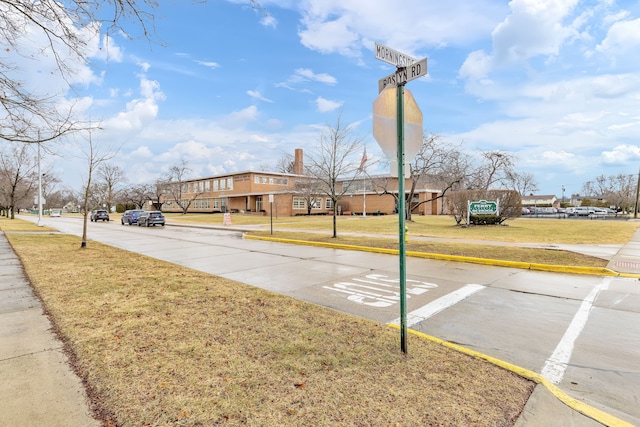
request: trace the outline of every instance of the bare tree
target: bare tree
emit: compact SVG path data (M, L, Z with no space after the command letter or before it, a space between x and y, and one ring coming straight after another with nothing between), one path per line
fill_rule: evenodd
M360 162L354 159L354 155L360 152L362 144L363 137L354 135L354 126L344 126L341 120L341 114L339 114L335 125L326 125L319 131L317 148L309 155L309 173L321 183L321 191L331 199L333 215L333 238L337 238L337 209L340 198L351 189L351 186L356 178Z
M538 184L533 174L525 172L523 173L519 173L515 171L511 171L506 174L506 179L509 184L510 188L511 188L517 191L522 195L532 194L538 190Z
M162 210L163 205L166 201L167 183L164 179L157 179L150 187L149 195L155 210Z
M113 158L117 152L110 147L103 148L98 146L98 143L92 138L92 131L88 131L87 146L82 150L88 163L88 169L86 179L83 179L82 187L83 197L83 228L81 248L85 248L87 244L87 217L89 213L89 205L92 187L92 179L94 174L103 163Z
M126 182L126 178L123 169L119 166L107 163L99 165L98 172L98 176L105 188L105 197L104 199L107 205L107 209L110 213L117 189L119 184Z
M279 158L276 164L275 171L279 173L283 173L292 174L294 173L294 159L292 155L288 154L284 154L283 156Z
M616 210L620 208L628 211L632 210L636 199L637 189L637 176L630 174L620 174L610 177L610 187L607 193L606 198L611 206L615 206Z
M190 189L186 188L190 183L186 182L188 179L191 171L186 160L182 159L179 163L171 167L169 171L169 177L166 183L166 189L172 201L173 201L182 209L182 213L186 214L193 201L204 192L204 189L196 188L196 185L201 183L191 183L194 187ZM191 196L186 198L185 199L184 194L188 194Z
M610 178L603 174L596 177L593 181L589 181L584 184L582 190L584 195L599 197L604 197L605 194L610 191Z
M144 206L148 201L153 199L153 194L152 185L142 183L144 184L137 184L129 188L123 193L125 198L126 202L135 205L135 207L142 210Z
M411 178L411 184L406 204L407 210L407 219L411 221L411 212L423 204L432 202L433 200L445 198L450 190L457 188L468 179L470 172L469 168L471 163L469 157L461 150L459 145L449 144L436 135L429 135L424 138L424 142L414 161L410 164ZM436 197L416 203L411 203L418 185L427 185L436 188L441 191Z
M10 146L0 151L0 204L4 205L8 210L11 219L15 219L15 210L25 203L29 198L33 196L37 181L37 160L29 146L24 144L12 143Z
M405 196L405 205L406 209L405 218L411 221L411 213L423 204L428 203L434 200L446 198L449 191L461 188L468 179L471 173L471 159L458 146L443 141L438 135L429 135L424 137L423 144L410 166L410 184ZM397 206L398 199L397 184L394 177L375 178L376 192L380 195L388 194L394 197ZM413 202L414 196L419 187L428 186L440 191L436 197L418 202Z
M322 207L322 200L318 197L325 194L322 190L324 183L308 174L298 178L295 183L295 192L297 196L303 198L307 207L307 215L311 215L312 209Z
M497 150L493 151L480 152L481 160L481 164L476 170L471 180L470 185L471 189L482 189L487 190L491 188L497 188L506 187L508 182L508 177L512 174L515 161L515 157L511 154L503 151Z
M601 175L596 177L593 181L589 181L583 184L582 192L587 196L606 200L607 204L618 208L622 208L628 211L632 210L635 202L635 196L637 183L636 180L636 175L628 174L618 174L609 176Z
M62 206L60 203L60 192L57 188L57 186L61 181L61 180L58 174L54 172L51 168L47 168L46 170L42 171L42 177L41 181L42 189L42 194L43 198L46 202L49 207L58 207Z

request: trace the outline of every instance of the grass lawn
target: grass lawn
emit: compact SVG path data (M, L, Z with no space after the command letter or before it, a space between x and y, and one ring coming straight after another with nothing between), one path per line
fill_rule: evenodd
M413 221L406 222L410 235L448 238L466 240L487 240L509 242L527 242L545 244L555 243L560 244L619 244L626 243L640 224L636 222L613 220L600 220L548 219L520 218L507 221L505 226L483 226L459 227L450 216L413 216ZM365 218L352 216L337 216L338 237L343 232L351 232L398 235L398 216L369 216ZM332 216L298 216L273 218L274 230L308 230L332 232ZM223 225L223 216L219 214L166 214L168 222L181 222ZM262 216L231 214L232 225L262 225L267 230L272 219L268 216Z
M0 217L0 225L24 265L26 273L61 336L79 374L86 381L93 404L102 419L120 426L200 426L223 425L266 426L366 426L468 425L479 426L512 425L532 391L533 384L505 370L409 334L408 355L400 353L398 331L383 325L266 291L94 242L81 249L78 236L30 232L43 229Z

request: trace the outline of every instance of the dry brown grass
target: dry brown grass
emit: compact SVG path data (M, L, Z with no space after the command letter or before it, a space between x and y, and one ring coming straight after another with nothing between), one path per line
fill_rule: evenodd
M78 239L69 235L14 233L6 234L20 258L30 279L75 358L78 371L85 378L98 409L119 426L241 425L256 426L413 426L420 425L443 426L457 425L490 426L512 425L532 390L532 384L509 372L413 336L408 336L408 356L400 353L398 332L385 326L224 279L93 242L81 250Z
M7 232L12 232L16 231L25 232L56 232L57 230L49 227L43 226L39 226L33 222L16 219L12 220L5 217L0 217L0 230Z
M409 241L405 246L408 253L413 252L421 253L449 255L498 260L566 266L591 267L606 267L608 261L604 259L562 250L489 245L462 243L420 241L410 237ZM332 238L330 234L307 233L301 232L269 232L262 231L247 233L252 235L312 242L319 242L331 244L339 244L362 247L390 249L398 249L398 236L385 238L358 235L340 235L336 238Z

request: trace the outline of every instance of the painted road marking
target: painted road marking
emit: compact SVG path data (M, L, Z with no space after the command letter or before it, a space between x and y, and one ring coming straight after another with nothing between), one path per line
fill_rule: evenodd
M602 283L591 290L591 291L583 301L568 328L553 353L545 363L541 372L542 375L555 384L559 384L563 377L571 357L574 347L575 342L586 324L594 302L601 291L606 290L609 286L611 278L605 277Z
M407 327L411 327L460 302L477 292L487 287L486 286L475 284L469 284L455 291L441 297L422 307L407 314ZM400 317L388 323L399 325L400 323Z
M364 276L366 278L353 278L349 281L335 283L331 286L323 286L323 288L348 295L347 300L355 303L377 308L386 308L398 303L400 299L399 286L399 279L379 274L372 274ZM411 295L420 295L438 286L437 284L407 279L407 299L411 298Z

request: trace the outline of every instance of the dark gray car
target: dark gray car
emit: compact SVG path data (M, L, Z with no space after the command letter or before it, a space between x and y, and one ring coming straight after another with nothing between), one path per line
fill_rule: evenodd
M160 225L165 226L165 218L162 212L158 211L148 211L138 216L137 221L138 226L147 226L147 227L151 226Z
M108 212L105 210L93 210L91 213L90 217L90 221L92 222L96 222L100 220L104 221L108 221L110 220Z

